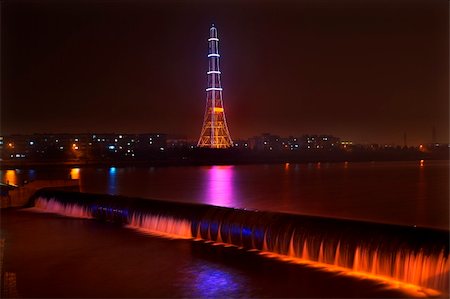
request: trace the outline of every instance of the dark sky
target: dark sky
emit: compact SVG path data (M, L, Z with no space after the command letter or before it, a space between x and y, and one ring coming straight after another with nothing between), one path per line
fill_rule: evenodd
M248 1L116 1L2 1L2 73L1 124L2 134L56 132L113 132L130 133L161 132L184 135L195 140L200 133L204 112L207 63L207 39L211 23L215 23L219 33L224 101L227 120L233 139L250 137L266 132L287 136L307 133L330 134L357 142L367 142L403 144L403 133L407 133L408 145L431 142L433 125L439 142L449 142L448 65L448 2L444 0L403 1L399 0L383 0Z

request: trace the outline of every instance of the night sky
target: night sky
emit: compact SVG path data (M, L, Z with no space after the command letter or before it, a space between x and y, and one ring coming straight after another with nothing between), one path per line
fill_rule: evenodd
M340 1L334 0L294 1L123 1L1 1L2 24L1 134L109 132L128 133L144 133L159 132L182 135L197 140L202 126L206 98L207 40L211 23L216 25L220 40L222 83L226 115L232 139L247 138L266 132L280 135L329 134L362 143L393 143L403 145L403 133L407 133L408 145L431 142L434 125L438 142L449 142L448 64L448 2L431 0L415 1L390 0Z

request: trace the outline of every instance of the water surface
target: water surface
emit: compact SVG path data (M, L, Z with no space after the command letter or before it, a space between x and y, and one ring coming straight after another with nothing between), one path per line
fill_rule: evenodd
M254 165L222 166L171 167L79 168L67 169L5 170L0 172L1 180L19 184L24 180L54 177L65 178L69 176L80 179L81 192L103 193L186 202L195 202L230 207L265 210L353 219L413 226L421 226L448 229L449 225L449 161L413 161L407 162L327 163Z
M25 298L74 298L78 297L99 298L147 298L151 297L216 298L310 297L322 298L333 297L378 298L387 297L392 298L409 297L408 293L393 288L389 285L365 279L358 279L295 264L288 264L265 258L253 252L185 240L172 240L141 235L130 229L92 220L67 218L54 215L2 209L1 214L2 237L6 239L3 271L14 274L15 280L9 282L9 288L15 288L18 295Z

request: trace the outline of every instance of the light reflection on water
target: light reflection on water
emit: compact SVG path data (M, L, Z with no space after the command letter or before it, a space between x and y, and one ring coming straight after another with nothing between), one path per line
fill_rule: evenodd
M80 179L80 168L72 168L70 171L70 178L73 179Z
M114 195L118 194L117 193L117 168L115 167L110 167L108 173L108 193Z
M37 175L35 170L34 169L30 169L28 172L29 178L28 176L29 180L29 181L33 181L36 180Z
M231 207L235 206L234 187L234 166L212 166L206 170L207 175L205 179L207 183L206 193L204 199L205 203L218 206L226 206Z
M8 184L18 185L18 175L19 171L17 170L6 170L4 175L4 179L2 179L2 181ZM2 173L3 175L3 170Z
M428 187L427 180L425 172L424 164L424 160L420 160L419 174L419 178L417 186L417 192L416 194L417 198L416 203L417 201L416 210L416 218L421 222L425 222L430 221L426 218L430 215L427 215L426 211L427 201L427 189Z
M206 263L192 271L195 271L194 286L193 294L188 295L199 298L224 297L237 296L241 295L242 297L243 288L246 284L245 281L245 277L234 271L220 265L215 265L211 263Z

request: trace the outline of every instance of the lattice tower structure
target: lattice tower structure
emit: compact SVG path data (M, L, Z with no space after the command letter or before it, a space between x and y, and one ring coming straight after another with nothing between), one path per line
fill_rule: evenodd
M232 146L233 144L228 128L225 116L222 94L223 90L221 86L219 62L220 55L218 46L219 42L217 30L213 24L210 29L210 33L208 41L209 48L208 53L208 57L209 65L207 74L208 82L206 90L206 106L203 125L200 137L197 145L198 147L217 148L227 148Z

